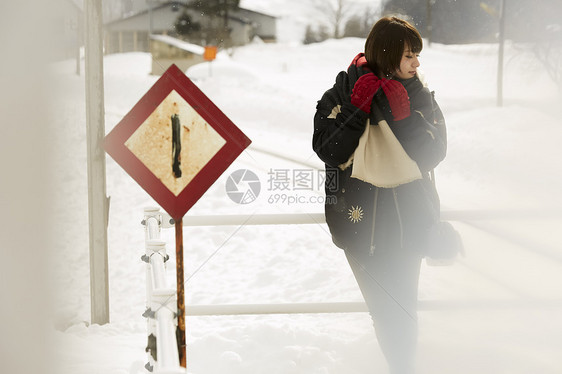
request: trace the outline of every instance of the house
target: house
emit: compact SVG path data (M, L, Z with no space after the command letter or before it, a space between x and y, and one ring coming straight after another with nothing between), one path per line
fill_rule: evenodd
M175 35L174 26L177 19L185 9L186 1L166 1L162 2L137 0L130 3L130 10L123 18L111 21L105 24L106 33L105 42L106 53L115 53L135 51L150 51L150 35L158 34L165 35ZM276 41L276 17L242 8L238 10L230 12L228 18L228 26L231 30L232 45L244 45L248 43L256 36L266 41ZM194 22L200 22L202 16L197 12L187 10ZM152 6L148 7L148 1Z

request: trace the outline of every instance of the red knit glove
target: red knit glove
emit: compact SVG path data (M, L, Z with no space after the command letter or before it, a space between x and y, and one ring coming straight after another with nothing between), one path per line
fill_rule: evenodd
M407 91L401 83L395 80L387 80L383 80L382 88L389 102L390 108L395 121L398 121L406 118L410 116L410 103Z
M397 121L404 119L410 116L410 104L407 91L401 83L395 80L389 79L379 79L374 73L369 73L361 76L356 82L353 88L351 96L351 103L369 115L371 111L371 103L376 93L381 86L389 102L390 107L394 120Z
M362 110L364 112L368 114L371 112L371 104L374 96L381 86L382 81L373 73L368 73L363 75L358 79L354 85L351 96L351 104Z

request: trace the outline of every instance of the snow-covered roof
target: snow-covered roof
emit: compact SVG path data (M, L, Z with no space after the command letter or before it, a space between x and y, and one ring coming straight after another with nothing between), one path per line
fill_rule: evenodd
M108 21L106 24L116 23L143 14L148 14L149 10L148 7L140 9L123 14L120 18ZM254 13L273 18L277 18L276 16L266 13L257 9L252 9L240 6L240 10L252 13ZM178 4L181 5L181 2L175 1L167 1L158 3L151 9L154 11L158 9L167 7L174 4ZM230 18L235 19L244 23L248 23L250 22L239 17L234 17L231 13ZM80 2L84 0L71 0Z
M275 14L275 12L272 12L270 6L264 5L260 6L247 1L241 0L239 6L240 10L247 11L273 18L278 18L278 14Z
M149 39L160 41L173 46L188 52L199 55L203 55L204 51L204 47L186 42L182 40L166 35L160 35L152 34Z

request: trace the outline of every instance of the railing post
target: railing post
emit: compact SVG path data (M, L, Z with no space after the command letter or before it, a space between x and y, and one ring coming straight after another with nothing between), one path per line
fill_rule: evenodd
M177 321L177 303L176 290L167 286L165 270L165 263L169 258L166 249L166 242L160 239L162 223L162 215L159 208L144 208L144 218L142 223L145 227L145 252L142 258L147 264L146 276L147 288L146 298L147 302L144 315L147 319L148 343L147 347L150 352L149 363L145 366L148 370L158 374L183 374L187 372L180 366L179 351L176 337Z
M162 215L160 212L159 208L155 207L148 207L144 209L144 217L143 224L145 227L145 241L153 239L159 239L162 225Z
M149 371L153 371L157 359L156 355L157 351L156 345L157 341L157 323L151 305L152 296L154 285L150 260L154 250L154 243L151 241L159 238L160 234L161 220L159 208L153 207L148 207L144 209L144 217L142 223L145 233L145 243L144 254L141 258L146 264L145 276L146 282L146 309L142 316L147 317L147 345L146 350L149 354L148 359L149 360L145 367Z
M157 323L156 338L158 357L156 364L158 374L163 370L179 369L179 354L177 342L175 338L176 336L175 322L177 313L176 304L176 290L172 288L164 288L162 289L155 289L152 296L151 309L155 312L155 316Z

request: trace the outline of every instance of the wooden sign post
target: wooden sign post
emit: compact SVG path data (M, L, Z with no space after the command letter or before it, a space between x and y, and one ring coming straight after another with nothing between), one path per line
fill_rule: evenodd
M186 367L186 337L185 314L185 299L184 276L183 245L183 230L182 219L175 222L176 257L176 275L177 291L178 335L178 348L181 367Z

